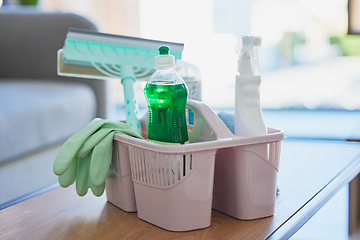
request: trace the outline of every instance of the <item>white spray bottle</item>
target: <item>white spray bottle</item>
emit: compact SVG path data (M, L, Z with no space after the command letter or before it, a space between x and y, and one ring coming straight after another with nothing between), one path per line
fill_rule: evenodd
M244 137L248 137L266 135L267 131L263 118L260 102L260 86L261 80L258 63L258 49L261 45L262 38L258 36L252 36L244 35L236 48L236 52L239 56L238 61L238 70L239 74L236 76L235 97L235 135Z

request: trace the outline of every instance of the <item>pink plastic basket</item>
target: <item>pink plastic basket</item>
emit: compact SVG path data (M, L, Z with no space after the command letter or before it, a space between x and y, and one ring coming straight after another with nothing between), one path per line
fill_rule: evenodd
M221 212L225 213L238 219L249 220L271 216L274 214L276 191L277 174L279 165L280 140L284 138L284 134L279 130L268 128L268 135L266 136L271 138L266 140L265 136L255 137L244 139L246 143L239 143L240 138L234 138L234 143L238 142L238 146L219 149L216 156L213 208Z
M131 174L130 162L129 159L128 146L119 141L113 141L113 151L111 167L108 174L106 181L106 193L108 201L127 212L135 212L137 211L135 199L134 187Z
M195 123L189 134L190 143L183 145L165 145L157 144L144 140L133 138L126 135L115 134L114 143L122 153L116 152L106 186L108 200L119 207L127 211L126 202L134 202L134 195L138 217L162 228L173 231L185 231L208 227L211 222L211 207L240 219L252 219L273 214L280 141L284 138L284 133L279 130L269 128L269 134L254 138L242 138L234 136L230 131L211 109L201 102L193 101L188 101L187 107L195 112ZM143 134L147 132L147 119L142 119ZM258 179L264 176L267 181L273 183L262 185L263 181ZM135 192L131 192L132 184L128 179L130 175L130 171ZM246 193L251 193L251 197L247 196ZM245 177L250 174L253 178ZM267 191L260 191L265 187ZM260 205L262 209L257 209Z

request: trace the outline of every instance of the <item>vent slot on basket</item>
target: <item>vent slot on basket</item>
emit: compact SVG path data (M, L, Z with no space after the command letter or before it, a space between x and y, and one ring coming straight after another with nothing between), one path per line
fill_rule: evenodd
M120 172L121 168L119 166L120 162L120 158L119 153L118 143L115 141L113 141L113 146L112 159L110 168L114 173L118 174L122 173Z
M144 149L133 146L132 145L129 149L131 168L133 181L139 182L145 184L160 187L168 187L173 185L177 183L187 176L193 169L193 158L192 154L174 154L160 153L149 150Z
M267 145L266 160L273 166L277 169L278 169L279 165L279 156L278 154L280 150L280 144L277 142L271 142L273 143L268 143Z

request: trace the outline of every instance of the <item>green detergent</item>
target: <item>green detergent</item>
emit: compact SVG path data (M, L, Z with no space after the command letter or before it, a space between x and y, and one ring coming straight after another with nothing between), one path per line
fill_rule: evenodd
M187 89L185 84L165 84L163 85L146 83L147 84L144 90L148 103L149 114L148 133L148 139L164 142L177 143L184 143L188 141L188 136L186 119L185 108L186 110Z
M145 96L147 100L149 116L148 121L148 139L161 142L176 143L184 144L188 141L188 137L186 117L186 106L188 91L186 84L179 74L175 70L175 61L173 56L169 54L169 49L166 45L159 48L159 55L155 57L155 62L156 72L151 77L147 83L144 90Z

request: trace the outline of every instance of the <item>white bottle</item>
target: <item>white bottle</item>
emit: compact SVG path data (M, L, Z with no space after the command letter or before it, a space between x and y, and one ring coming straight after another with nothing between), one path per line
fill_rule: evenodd
M257 48L261 46L261 37L255 36L248 36L246 35L242 37L242 46L240 52L240 41L236 51L239 56L238 61L238 70L239 74L236 76L235 97L235 135L243 137L248 137L266 135L267 131L263 118L260 102L260 88L261 78L259 72Z

